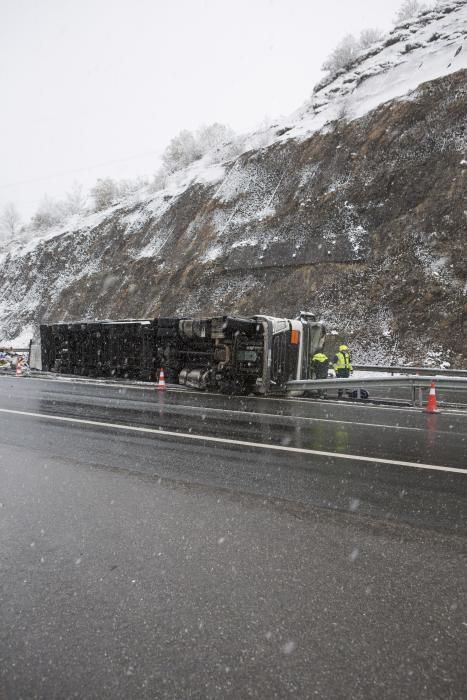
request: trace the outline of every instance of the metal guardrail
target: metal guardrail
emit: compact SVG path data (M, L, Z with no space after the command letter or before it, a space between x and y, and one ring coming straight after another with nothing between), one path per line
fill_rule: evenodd
M421 367L391 366L357 365L359 366L354 366L354 370L361 371L381 372L395 374L402 374L406 375L417 374L423 376L433 376L434 373L437 376L454 376L467 377L467 370L446 369Z
M412 404L422 403L421 390L429 388L433 382L436 387L443 389L460 390L467 390L467 377L448 377L437 375L426 377L418 375L405 375L407 376L351 378L339 379L335 378L318 380L294 380L287 383L287 392L300 392L332 389L357 391L358 399L360 390L372 386L379 386L402 387L412 389Z
M340 388L357 389L367 385L382 385L429 388L433 381L437 387L443 388L460 389L467 389L467 377L445 377L438 375L433 375L430 377L425 377L417 375L408 375L410 376L389 377L340 378L336 378L313 380L292 380L287 383L287 389L303 391L317 389Z

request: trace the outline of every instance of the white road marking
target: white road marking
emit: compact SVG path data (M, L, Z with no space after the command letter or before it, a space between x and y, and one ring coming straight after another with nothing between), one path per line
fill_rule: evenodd
M0 412L17 415L21 415L58 421L137 432L162 436L167 436L214 443L250 447L299 454L304 454L350 460L376 464L386 464L420 469L467 474L467 469L458 468L388 459L323 451L279 445L253 442L234 439L171 431L161 429L119 424L60 416L0 408Z

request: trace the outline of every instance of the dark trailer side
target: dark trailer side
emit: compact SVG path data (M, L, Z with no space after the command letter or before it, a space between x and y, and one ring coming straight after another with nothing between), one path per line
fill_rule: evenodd
M106 321L65 323L41 326L42 370L82 376L134 378L147 381L156 379L159 368L163 368L168 382L197 388L231 392L254 392L259 394L284 390L289 379L311 379L309 357L324 346L325 328L312 314L303 313L295 320L260 315L248 318L229 316L202 318L162 318L151 320Z

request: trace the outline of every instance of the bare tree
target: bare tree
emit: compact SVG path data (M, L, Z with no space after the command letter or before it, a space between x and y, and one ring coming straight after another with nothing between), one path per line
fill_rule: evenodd
M155 173L152 181L150 184L150 190L156 192L162 190L167 186L168 182L168 175L164 167L162 167Z
M348 34L343 38L322 65L322 69L332 74L344 69L347 69L352 63L359 49L359 44L352 34Z
M395 22L397 24L413 18L427 7L423 4L418 1L420 0L404 0L396 15Z
M71 215L80 214L84 212L86 205L86 195L85 197L83 186L77 182L74 182L70 191L66 195L62 207L65 215Z
M203 154L216 147L228 141L233 138L234 134L233 130L223 124L217 122L210 125L199 127L197 134L197 140L199 149Z
M47 229L63 221L64 215L61 205L46 194L42 199L37 210L31 220L32 229L41 230Z
M111 178L108 177L103 179L99 178L91 191L91 194L95 203L95 210L98 211L103 210L111 206L119 196L119 189L117 183Z
M162 155L162 171L170 175L178 170L185 168L193 162L203 157L208 151L225 143L233 138L234 132L228 127L219 123L212 123L214 124L201 126L196 133L187 130L183 130L176 136L172 139Z
M365 49L372 45L374 43L382 38L382 33L379 29L375 28L369 28L363 30L360 35L359 44L360 48Z
M121 179L117 184L118 189L118 193L120 197L125 197L129 195L133 194L149 184L148 178L144 176L140 176L135 178Z
M0 230L5 238L13 238L18 233L21 223L21 218L17 209L13 202L10 202L6 204L0 217Z
M167 173L172 173L185 167L202 156L198 146L197 141L193 133L187 130L182 130L179 134L172 139L162 155L163 165Z

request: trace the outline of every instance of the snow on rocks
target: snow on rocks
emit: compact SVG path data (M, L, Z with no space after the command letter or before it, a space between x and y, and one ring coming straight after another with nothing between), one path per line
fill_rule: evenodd
M106 210L82 216L74 216L28 242L17 241L9 245L0 257L0 262L10 257L27 255L44 242L61 235L80 235L98 226L114 211L129 210L122 218L128 235L139 229L154 215L161 216L186 189L196 183L206 186L219 185L212 196L225 204L238 200L240 194L249 190L258 178L253 162L249 168L239 162L240 154L293 138L302 139L339 119L354 120L391 99L415 99L420 84L467 67L467 3L463 0L453 0L423 13L416 18L394 28L391 33L359 55L350 70L341 72L333 78L326 78L316 86L311 100L290 117L277 124L262 126L259 130L238 138L236 144L229 144L209 152L186 168L168 177L166 187L154 195L147 186ZM254 215L259 220L274 215L273 202L274 192L280 185L280 179L271 181L263 194L253 203L250 196L248 210L224 212L223 221L218 221L218 229L220 233L233 223L243 224ZM303 187L318 174L320 164L313 164L303 175ZM146 257L159 250L157 244L149 242L143 250L135 253L135 258ZM219 163L220 159L230 160L234 149L236 157L228 163ZM467 163L464 158L459 164L464 167Z
M237 241L234 242L231 246L232 249L250 247L254 247L258 245L259 245L259 241L255 238L253 236L252 238L248 238L243 240Z
M212 262L223 255L223 247L220 245L214 245L209 248L201 258L201 262Z
M281 139L306 138L313 132L338 119L352 120L360 117L384 103L395 98L409 99L419 85L467 67L467 5L464 0L456 0L431 11L423 13L408 24L397 27L377 44L362 52L351 69L340 73L334 78L326 79L316 86L311 100L287 120L289 128Z
M22 328L21 332L12 338L0 338L0 345L9 347L14 348L25 348L29 347L29 343L35 332L35 328L32 324L28 324Z

